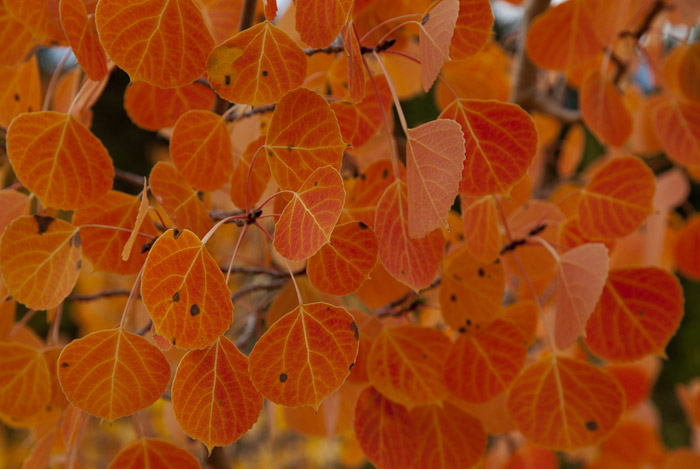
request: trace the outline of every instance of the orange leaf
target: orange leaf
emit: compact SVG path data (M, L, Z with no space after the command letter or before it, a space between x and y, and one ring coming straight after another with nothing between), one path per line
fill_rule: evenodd
M196 458L189 452L167 441L153 438L143 438L133 442L119 452L109 465L107 469L134 469L145 468L176 467L184 469L199 469L200 465Z
M697 215L690 218L684 227L679 231L674 250L675 260L677 267L683 275L687 276L697 281L700 277L700 216Z
M591 239L607 239L625 236L638 228L651 213L655 188L655 179L651 170L635 155L611 160L597 170L582 192L578 208L579 226L583 235Z
M351 14L353 0L306 0L296 4L296 29L299 33L303 42L309 46L315 48L320 48L325 47L332 43L338 35Z
M585 134L581 125L575 124L569 128L564 139L559 157L556 164L557 172L561 178L565 179L571 177L579 166L583 156L585 141Z
M249 369L252 381L258 391L265 397L276 403L291 407L310 406L317 409L323 400L340 386L348 376L357 356L359 336L359 330L352 316L343 308L332 306L326 303L313 303L299 306L275 322L258 341L250 355Z
M191 83L204 73L207 56L214 46L214 42L205 24L198 4L191 0L147 0L135 3L125 3L120 0L100 0L95 11L95 18L100 40L110 58L121 68L129 74L132 82L143 81L149 84L163 88L169 88L181 86Z
M301 260L309 258L331 239L331 235L341 213L345 196L345 192L342 180L337 170L330 166L325 166L312 172L298 190L293 194L292 199L285 207L276 224L274 243L275 249L286 258L292 260Z
M265 18L270 22L274 20L277 14L277 7L276 0L262 0L264 9Z
M31 199L26 195L15 190L7 189L0 190L0 235L4 230L12 221L21 216L29 214Z
M13 66L0 67L0 127L7 128L14 117L23 112L29 112L41 110L41 91L39 73L36 56L35 54L28 60L20 64Z
M392 184L387 187L377 205L375 220L374 224L379 246L379 258L386 269L398 280L415 290L427 287L433 281L443 255L444 243L444 238L441 230L435 230L424 238L416 239L409 237L407 219L408 208L406 184L399 180L395 180Z
M359 177L355 179L347 192L346 202L344 209L351 217L366 224L373 229L375 219L376 207L386 188L395 181L392 170L392 161L384 158L369 165ZM403 168L401 165L400 170L403 174Z
M700 103L678 102L671 97L658 103L653 112L653 122L661 144L668 157L682 165L700 165Z
M21 22L32 31L35 40L44 45L49 45L58 44L65 42L62 28L58 19L58 2L54 0L49 1L45 0L3 0L4 5L15 19Z
M410 292L409 287L395 279L383 266L379 261L375 266L374 270L370 274L370 278L362 284L356 293L358 297L370 308L378 308L383 306L391 301L404 295Z
M0 40L3 46L0 52L0 62L4 65L14 65L24 61L31 51L36 45L31 30L13 16L3 1L0 4Z
M149 177L151 191L178 229L189 229L201 238L212 228L213 224L207 210L198 197L197 191L192 189L184 178L172 165L159 161L153 168Z
M62 389L70 403L91 414L111 422L117 418L129 415L149 406L159 399L170 381L170 365L161 351L141 336L117 328L98 331L71 342L65 346L58 359L58 376Z
M94 268L102 271L123 274L133 274L138 273L146 258L147 253L142 253L141 249L144 244L152 240L152 237L136 236L137 241L130 249L130 261L123 261L121 255L123 249L130 237L130 232L126 231L97 227L81 227L82 246L85 256L90 260ZM104 196L99 198L91 205L75 211L73 219L73 223L77 226L92 224L110 226L127 230L133 230L139 211L139 198L117 191L110 191ZM147 223L138 229L149 236L156 237L159 233L152 223Z
M239 31L240 20L243 7L243 0L201 0L203 18L209 29L213 37L216 44L221 43Z
M170 154L175 167L191 185L202 191L211 191L219 188L227 182L233 170L233 149L231 139L225 118L206 110L190 110L183 114L176 122L170 141Z
M355 33L352 20L348 24L344 25L341 34L342 39L347 58L347 78L348 88L351 100L356 103L361 103L367 94L365 72L359 41Z
M62 302L71 291L77 279L81 265L81 238L76 227L62 220L35 215L18 217L5 229L0 247L0 267L9 292L13 299L33 309L50 309Z
M302 49L282 30L268 22L262 22L235 35L212 50L207 60L207 72L211 85L222 98L232 102L256 105L278 102L286 92L301 86L306 75L307 59Z
M224 446L232 443L249 430L257 420L263 406L263 399L253 386L248 371L248 357L242 354L230 340L223 336L206 349L189 351L181 360L175 375L172 388L173 411L178 422L184 431L191 437L202 441L210 451L215 446Z
M615 146L621 146L627 141L631 134L633 125L632 116L612 82L605 77L599 70L594 69L587 75L582 84L579 95L579 104L583 120L600 141Z
M415 460L416 450L416 429L407 409L403 406L390 400L381 394L374 388L370 386L361 393L356 404L354 420L354 432L363 451L369 460L379 468L386 469L400 469L410 467Z
M432 86L446 60L449 60L450 45L455 28L460 7L459 0L441 0L427 13L422 18L419 31L419 57L421 64L421 78L423 89L427 93Z
M441 119L428 122L418 127L406 130L408 205L408 219L409 237L414 238L423 238L435 229L445 227L447 223L447 215L456 197L464 161L464 138L459 123L446 119Z
M641 362L632 362L634 363L614 364L606 365L606 370L612 374L624 390L626 399L626 409L631 410L647 400L650 396L651 387L656 378L653 374L648 371Z
M700 75L700 43L695 42L689 45L684 54L680 62L678 76L680 89L687 99L700 103L700 91L695 80L692 78Z
M469 58L481 49L486 43L491 34L494 21L489 0L459 0L459 13L451 42L449 53L452 60L463 60Z
M497 319L488 326L479 330L470 329L468 333L460 334L444 358L444 377L447 388L455 397L468 402L486 402L505 392L522 370L527 353L527 343L518 326L509 321Z
M519 429L527 439L538 445L553 449L568 451L597 444L606 438L616 426L624 410L624 395L617 381L607 372L590 364L570 358L557 356L544 358L525 369L513 385L508 402L508 408Z
M435 404L441 404L447 393L442 372L443 363L450 348L450 340L440 331L428 327L406 325L383 328L374 340L367 360L367 370L370 382L379 391L393 401L408 406Z
M84 126L72 116L55 112L22 113L13 120L7 132L7 154L17 177L27 189L36 194L44 206L68 210L86 206L111 188L114 171L111 159L102 143Z
M592 57L603 50L604 45L600 43L596 32L595 3L587 0L569 0L547 10L533 21L528 31L526 42L526 49L533 62L543 68L558 70L565 70Z
M625 361L638 359L650 354L665 356L664 349L678 328L683 315L683 293L677 278L665 270L655 267L633 267L611 271L599 302L586 327L586 343L593 353L607 359Z
M439 295L442 316L447 324L456 330L486 327L495 317L500 310L505 289L505 273L502 263L483 263L472 258L467 248L464 247L449 255L443 262L444 270Z
M343 224L337 225L333 231L329 243L325 245L314 255L309 260L307 266L307 274L311 282L319 291L334 295L346 295L355 292L368 277L376 263L378 246L375 234L368 226L361 222L350 222Z
M537 135L532 118L517 105L492 100L488 101L464 99L458 99L444 109L439 117L456 120L461 126L465 137L466 158L459 191L466 195L507 194L512 186L524 176L534 157L537 146Z
M161 235L150 250L142 273L141 292L144 303L153 321L157 334L166 338L174 345L184 349L200 349L208 346L227 330L232 321L233 306L230 297L230 293L222 272L216 262L197 236L189 230L177 231L171 229Z
M188 84L181 87L169 89L163 89L141 82L129 84L124 96L124 107L130 119L138 126L148 130L157 130L175 125L178 118L187 111L193 109L209 110L213 107L215 100L215 93L207 87L197 83Z
M126 262L130 258L133 247L139 232L146 218L149 208L147 178L144 177L144 186L140 196L140 201L133 228L126 242L123 246L121 253L121 260ZM148 230L148 227L144 228Z
M18 343L0 343L0 414L7 416L9 420L26 418L34 415L43 410L50 400L51 396L50 376L46 360L40 350L30 346Z
M417 435L416 453L412 468L442 468L473 467L480 459L486 448L487 436L481 421L473 416L448 403L444 403L442 406L434 405L418 407L408 411Z
M242 209L246 208L246 197L248 197L248 202L249 207L253 207L260 199L267 187L270 179L270 171L269 166L265 161L263 152L258 153L259 149L264 146L266 136L261 136L249 144L239 159L233 171L230 184L230 195L231 199L236 206ZM251 169L251 163L253 163L253 169ZM250 171L250 179L247 178Z
M535 340L539 318L539 312L536 303L530 300L521 300L521 301L511 304L502 310L498 317L512 322L517 326L524 336L527 344L531 346L534 340Z
M336 117L329 105L321 96L314 92L303 88L299 88L286 94L277 105L269 126L265 145L272 174L282 190L297 190L314 170L327 165L339 170L343 153L346 147L342 140Z
M83 0L60 0L60 19L66 38L83 70L91 80L100 81L107 75L107 59L97 34L94 15L89 15Z
M474 197L464 195L460 197L464 227L465 245L472 256L477 260L485 263L494 261L499 255L501 248L501 238L497 210L494 198L490 196Z
M559 349L568 348L584 331L586 324L600 297L608 274L608 250L603 244L595 243L579 246L569 250L560 257L556 295L556 313L554 325L554 337L556 345Z

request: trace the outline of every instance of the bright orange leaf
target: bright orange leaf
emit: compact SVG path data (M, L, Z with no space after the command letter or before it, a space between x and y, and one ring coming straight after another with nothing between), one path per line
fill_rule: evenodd
M341 32L343 43L347 58L347 77L348 89L352 102L359 103L367 96L365 72L359 41L355 33L352 21L344 26Z
M48 403L51 397L50 376L47 364L41 351L33 347L19 343L0 343L0 413L11 420L27 418L43 410Z
M311 47L318 48L325 47L332 43L341 31L343 26L352 12L353 0L307 0L296 4L296 29L299 33L303 42Z
M62 26L69 44L78 61L88 77L92 80L99 81L107 75L107 57L98 37L94 17L89 15L83 0L60 0L60 17Z
M73 288L77 279L81 265L81 238L76 227L62 220L38 215L18 217L5 229L0 247L0 268L8 289L13 299L31 308L39 310L53 308L63 301Z
M624 410L624 394L616 380L608 373L602 369L581 361L565 357L551 356L542 359L525 369L513 385L508 402L508 408L519 429L527 439L534 443L548 448L569 451L601 442L613 431Z
M274 323L258 341L250 355L250 364L249 369L252 381L258 391L265 397L276 403L291 407L308 406L318 409L321 402L345 381L351 370L357 356L359 336L359 329L352 316L343 308L332 306L326 303L313 303L299 306Z
M41 110L41 92L39 72L36 56L32 56L29 60L20 64L13 66L0 67L0 126L7 128L14 117L23 112L29 112Z
M184 469L199 469L200 465L196 458L189 452L167 441L153 438L143 438L133 442L120 451L110 464L107 469L127 469L171 467L176 467Z
M665 356L665 348L679 326L683 315L683 294L678 279L665 270L655 267L633 267L611 271L599 302L586 327L586 343L593 353L607 359L625 361L638 359L650 354Z
M622 146L628 139L632 132L633 123L631 114L625 105L614 84L599 71L594 69L587 75L582 84L579 95L579 103L583 121L602 142L615 146Z
M674 249L675 259L676 265L683 275L687 276L693 279L700 279L700 216L695 216L689 219L678 235Z
M22 23L16 19L8 9L4 2L0 2L0 39L4 45L0 53L0 63L10 65L14 65L24 61L36 44L30 29Z
M653 122L661 144L668 157L682 165L700 165L700 103L684 102L678 102L672 98L667 98L654 107L653 116Z
M262 2L264 7L264 11L265 17L270 22L274 20L277 14L277 7L276 0L263 0Z
M559 157L557 160L557 171L561 178L569 178L574 174L580 163L583 156L585 141L585 135L582 126L577 124L570 127L566 134Z
M111 189L114 171L111 159L99 139L77 120L70 115L54 112L23 113L13 120L7 132L7 153L18 179L47 206L62 209L73 209L85 206Z
M481 262L493 262L498 256L501 249L501 237L497 209L493 196L475 197L460 195L462 216L464 225L465 245L472 257Z
M283 31L269 22L262 22L233 36L213 49L207 60L207 72L211 85L222 98L232 102L256 105L277 102L286 93L300 86L303 82L306 75L307 59L302 49Z
M4 230L12 221L21 216L29 214L31 200L24 193L9 189L0 190L0 235Z
M121 68L128 73L133 82L141 81L163 88L171 88L185 85L194 81L204 73L207 56L214 46L214 42L204 22L200 8L193 0L150 0L134 3L125 3L119 0L100 0L95 11L95 18L100 41L111 59Z
M491 34L494 21L489 0L459 0L459 13L450 46L449 55L452 60L463 60L468 58L477 52L484 46Z
M336 117L329 105L321 96L314 92L303 88L299 88L286 94L276 106L268 131L265 146L272 175L282 190L297 190L312 172L318 168L329 165L339 171L343 153L346 147L342 140Z
M243 0L202 0L202 15L205 23L207 24L216 44L223 42L230 37L239 31L240 21L242 12Z
M285 207L276 224L274 243L275 249L286 258L292 260L300 260L309 258L331 239L331 235L341 213L345 195L342 179L336 169L330 166L325 166L312 172L301 186L293 195L292 199Z
M453 36L460 6L459 0L441 0L423 16L419 30L420 38L419 58L421 63L421 82L426 93L430 90L445 61L449 59L450 44Z
M466 158L459 191L466 195L507 194L512 186L524 176L534 157L537 146L537 136L532 118L517 105L496 101L487 101L464 99L457 99L444 109L439 117L456 120L462 127L465 139Z
M141 336L117 328L98 331L71 342L65 346L58 359L58 376L62 389L70 403L93 415L111 422L117 418L129 415L153 404L164 392L170 380L170 365L161 351Z
M248 371L248 357L242 354L230 340L222 336L206 349L189 351L181 360L175 375L172 388L173 411L178 422L184 431L190 436L203 442L210 451L215 446L225 446L231 444L250 429L257 420L263 406L263 399L253 386Z
M513 322L519 329L522 333L528 345L531 345L536 336L539 317L539 313L537 305L533 300L523 300L518 302L511 304L504 308L498 316L498 318Z
M263 151L258 152L259 149L264 146L266 136L261 136L249 144L238 160L231 177L230 188L230 195L231 199L236 206L243 209L246 209L246 199L250 209L257 203L267 187L270 179L270 170L265 158ZM251 162L254 166L251 170ZM247 178L250 172L250 179Z
M376 207L386 188L393 183L395 179L393 175L391 160L385 159L381 159L368 166L363 173L353 181L346 193L347 194L344 208L344 212L348 214L353 218L360 221L373 228L375 219ZM399 170L404 170L401 165Z
M140 200L134 224L127 240L122 247L121 256L121 261L128 261L141 228L145 220L149 210L147 178L144 177L144 186L140 196ZM143 229L148 229L148 226Z

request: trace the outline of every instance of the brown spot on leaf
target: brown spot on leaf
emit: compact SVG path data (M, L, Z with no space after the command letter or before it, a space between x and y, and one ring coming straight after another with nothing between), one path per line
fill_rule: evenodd
M430 14L428 13L422 18L421 23L423 25L424 25L428 22L430 18Z
M197 304L193 304L190 309L190 312L191 316L196 316L200 313L200 309Z
M285 373L281 373L283 374L280 374L280 378L279 378L281 383L287 382L286 381L288 377Z
M180 298L179 291L178 291L173 294L172 299L173 302L179 302Z
M231 76L229 75L225 75L224 80L226 85L230 85L231 81Z
M75 247L80 249L82 242L79 232L76 232L74 236L72 237L70 241L70 245Z
M485 273L483 269L484 268L480 268L479 267L478 272L479 277L484 277Z
M590 420L585 422L585 426L587 430L591 431L595 431L598 429L598 425L596 421L592 420Z
M262 73L263 76L266 77L268 76L268 72L267 70L263 70Z
M450 296L450 300L453 302L454 302L458 299L457 298L455 294L451 294Z
M359 340L359 330L357 325L355 321L352 321L350 325L350 328L353 332L355 336L356 340Z
M462 333L466 333L467 329L463 326L458 329L458 332Z
M362 222L358 222L359 228L363 230L367 229L368 227L367 225Z
M173 231L173 239L176 240L177 240L182 232L176 228L174 228Z
M355 364L353 363L352 362L349 366L349 371L353 371L352 370Z
M65 362L62 362L61 365L62 368L66 368L70 366L69 363Z
M15 101L18 102L20 101L20 95L17 93L15 93L14 96L13 95Z
M50 224L54 221L53 217L37 215L34 215L38 228L38 234L40 235L46 232L49 228Z
M388 169L384 169L382 173L382 178L387 178L389 174L389 170Z
M82 260L78 260L76 266L76 270L80 270L82 266Z

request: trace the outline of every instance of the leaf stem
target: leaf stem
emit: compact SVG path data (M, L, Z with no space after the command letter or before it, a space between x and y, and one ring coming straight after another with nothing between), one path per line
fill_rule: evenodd
M379 55L375 52L373 52L373 55L377 61L384 75L387 80L397 112L404 133L407 133L408 129L407 123L397 94L392 80L391 79L388 72Z
M47 339L47 345L54 345L58 343L59 335L60 324L63 312L64 306L63 300L57 307L53 322L52 322Z
M41 110L43 111L47 111L57 83L58 79L62 72L65 64L67 60L71 53L71 49L68 47L65 53L57 65L52 75L46 90Z
M421 14L416 13L412 14L408 14L395 17L386 20L378 24L365 33L360 40L360 43L364 42L370 35L382 27L392 22L397 21L405 20L410 19L421 18L424 16ZM398 28L393 28L389 34L397 29Z
M144 263L135 280L129 295L126 302L120 323L119 328L123 330L124 328L125 321L128 315L129 310L133 304L134 300L138 295L137 290L140 286L141 282L141 278L145 267L145 263Z
M230 260L225 279L226 284L228 285L229 280L231 272L233 266L233 262L240 247L242 239L247 231L249 225L245 224L241 230L233 252Z
M29 309L25 314L13 327L9 334L9 337L12 338L18 333L20 329L26 325L37 312L38 311L34 309Z

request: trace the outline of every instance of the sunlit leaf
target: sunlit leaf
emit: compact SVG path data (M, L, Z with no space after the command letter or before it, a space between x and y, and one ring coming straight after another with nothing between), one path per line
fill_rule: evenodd
M584 122L598 138L601 142L616 146L621 146L627 141L631 134L633 125L632 116L612 82L605 77L600 71L593 69L584 80L579 93L579 103L582 117Z
M233 307L229 290L219 266L197 236L189 230L178 231L168 230L158 238L149 252L143 272L141 284L141 295L155 326L157 334L166 338L175 346L185 349L201 349L211 344L227 330L232 320Z
M441 118L454 119L462 126L465 140L466 157L459 192L468 195L507 194L512 186L522 178L533 160L537 146L537 135L532 118L517 105L496 101L487 101L464 99L459 99L447 106L440 115Z
M176 467L184 469L197 469L201 467L196 458L189 452L167 441L153 438L143 438L133 442L120 451L110 464L107 469L134 469L143 468Z
M23 113L13 120L7 132L7 153L15 173L24 186L36 195L45 206L64 209L74 209L88 205L111 188L114 171L111 159L101 141L76 119L66 113L48 112Z
M32 56L29 60L20 64L13 66L0 67L0 126L7 128L14 117L23 112L39 111L41 108L41 92L39 72L36 56Z
M267 187L270 179L270 171L269 166L265 160L265 156L264 151L257 151L265 145L265 136L261 136L248 145L238 161L231 177L230 188L230 195L231 199L236 206L240 208L246 208L246 199L249 206L252 207L257 203ZM251 163L253 163L253 167L251 170Z
M0 50L0 63L8 65L14 65L24 61L36 44L33 39L31 30L13 16L8 9L4 2L0 2L0 40L4 46Z
M263 5L264 9L265 18L269 21L273 21L277 14L277 7L276 0L262 0Z
M392 401L408 406L435 404L441 403L447 393L442 372L443 363L450 348L450 341L443 332L431 328L409 325L404 326L385 327L374 340L368 359L367 370L371 384Z
M297 190L312 172L318 168L329 165L339 171L345 145L342 140L336 117L329 105L321 96L314 92L303 88L299 88L286 94L277 105L268 130L265 147L272 175L282 190Z
M36 215L34 216L23 216L16 219L5 229L0 247L0 267L9 292L15 300L33 309L48 309L57 306L69 294L76 282L81 265L81 238L76 227L62 220Z
M489 0L459 0L459 14L452 39L449 51L450 58L453 60L463 60L468 58L477 52L484 46L491 34L494 21Z
M172 390L173 411L178 422L184 431L191 437L201 441L211 450L215 446L225 446L234 442L250 429L257 420L263 405L263 399L253 386L248 371L248 358L240 352L232 342L225 337L221 337L206 349L189 351L181 360L175 375Z
M566 357L550 356L530 365L518 378L512 388L508 402L508 408L519 429L527 439L534 443L548 448L569 451L579 448L596 444L605 439L615 427L624 410L624 395L617 381L608 373L602 369L581 361Z
M348 376L357 356L359 336L359 330L352 316L343 308L332 306L326 303L302 304L275 322L258 341L250 355L250 371L252 382L261 394L272 401L287 406L310 406L317 409L322 401L342 384Z
M442 0L423 16L419 30L420 38L419 58L421 63L421 79L423 88L426 93L430 90L445 61L449 59L450 45L455 28L460 7L459 0Z
M342 179L337 171L332 166L325 166L312 172L306 180L293 195L292 199L285 207L276 224L274 240L274 246L280 254L291 260L300 260L308 258L314 254L325 244L330 241L333 229L341 213L345 195Z
M353 2L352 0L307 0L296 4L296 29L299 33L303 42L312 47L319 48L327 46L333 42L340 32L348 17L351 13Z
M655 107L653 113L654 126L662 146L669 158L682 165L700 165L700 103L678 102L672 98L667 98Z
M0 190L0 235L4 230L12 221L21 216L29 214L31 199L26 195L13 189Z
M57 44L65 42L64 34L58 16L58 2L55 0L50 1L42 0L2 0L5 6L14 18L21 22L32 31L35 40L44 45L48 45Z
M582 192L578 210L579 224L582 233L592 239L607 239L625 236L638 228L653 211L652 205L655 189L655 180L652 172L640 158L629 156L611 160L597 170Z
M233 151L231 139L225 119L221 116L205 110L190 110L182 115L176 122L170 141L170 154L175 167L191 185L202 191L211 191L219 188L226 183L233 170Z
M207 56L213 47L214 42L205 24L198 4L191 0L150 0L134 3L125 3L120 0L100 0L95 11L95 18L100 40L110 58L121 68L128 73L133 82L142 81L158 87L169 88L186 85L194 81L204 73Z
M626 361L638 359L650 354L665 356L665 348L679 326L683 315L683 293L677 278L665 270L655 267L632 267L611 271L598 304L586 327L586 343L593 353L607 359Z
M244 0L202 0L202 15L205 23L207 24L216 44L223 42L227 39L235 34L239 31L240 22Z
M674 249L675 261L678 268L682 274L696 280L700 278L700 216L693 216L687 222L678 235Z
M459 123L446 119L431 121L406 131L408 214L409 237L422 238L435 229L444 227L447 222L447 214L457 194L464 161L464 138Z
M460 198L464 229L465 245L472 257L481 262L493 262L498 256L501 249L501 238L497 210L493 196L473 197L462 195Z
M58 375L61 386L69 402L83 410L93 415L111 422L117 418L129 415L153 404L164 392L170 380L170 366L161 351L141 336L117 328L95 332L71 342L65 346L58 360Z
M366 86L365 71L359 41L355 33L352 21L343 27L341 34L342 39L347 58L347 76L348 90L352 101L359 104L367 94Z
M303 82L306 75L307 59L302 49L283 31L269 22L262 22L237 34L219 45L212 51L207 60L207 72L211 85L222 98L232 102L256 105L277 102L287 92L300 86Z
M30 346L19 343L0 343L0 413L11 419L20 419L32 416L43 410L49 402L51 396L50 377L47 364L40 350Z
M98 37L96 28L94 15L89 15L83 0L60 0L60 17L62 26L69 44L78 61L88 77L97 82L107 75L107 57Z

